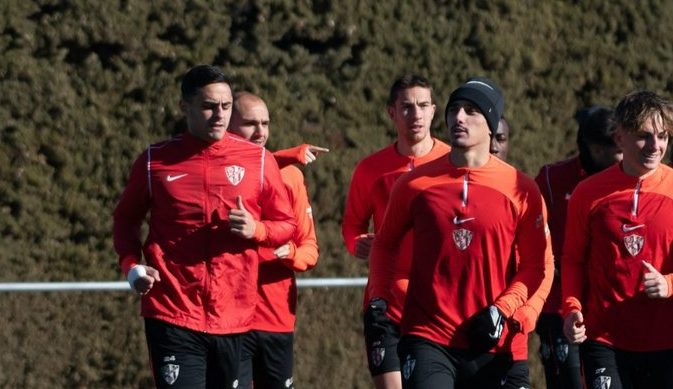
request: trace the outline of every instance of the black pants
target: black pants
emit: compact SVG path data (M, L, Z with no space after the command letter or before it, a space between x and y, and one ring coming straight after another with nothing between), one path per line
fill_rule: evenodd
M157 388L188 389L233 388L238 384L238 375L241 335L215 335L194 331L167 323L159 320L145 319L145 330L155 384Z
M552 314L545 313L541 314L536 327L536 332L539 336L540 340L540 356L544 367L547 389L582 389L581 366L579 352L579 346L574 344L569 344L563 332L563 320L559 314Z
M582 359L584 366L585 378L588 389L668 389L673 388L673 350L646 352L632 352L615 349L608 345L593 341L586 341L580 346Z
M280 333L254 330L243 335L242 344L239 380L239 389L245 389L290 389L294 388L293 369L293 333Z
M423 338L403 335L397 348L401 364L402 382L404 389L448 389L461 388L500 389L506 382L507 374L513 364L511 354L475 353L469 350L455 349L443 346Z

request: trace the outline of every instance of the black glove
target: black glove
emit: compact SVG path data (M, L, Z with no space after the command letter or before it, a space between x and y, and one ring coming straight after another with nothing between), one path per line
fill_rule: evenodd
M385 339L387 334L391 333L391 327L393 324L390 318L386 315L387 305L386 301L380 298L375 298L370 301L364 315L364 331L367 344L372 344L376 342L380 342Z
M487 352L497 344L502 334L504 328L505 318L498 308L492 305L475 314L470 320L468 331L468 335L470 344L470 349L477 352Z

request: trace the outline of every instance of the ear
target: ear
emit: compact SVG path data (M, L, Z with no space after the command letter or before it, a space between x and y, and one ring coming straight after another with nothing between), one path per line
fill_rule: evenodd
M394 106L388 106L387 105L386 110L390 118L394 121L395 119L395 110Z
M613 135L613 139L616 145L621 149L622 149L624 133L623 129L621 127L617 127Z
M188 107L189 103L183 99L180 99L179 104L180 110L181 110L183 114L187 112Z

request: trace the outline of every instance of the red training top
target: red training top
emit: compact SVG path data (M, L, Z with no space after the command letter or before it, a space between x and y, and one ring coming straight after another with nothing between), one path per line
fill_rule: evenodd
M263 148L228 132L221 141L210 144L185 133L165 142L150 146L133 164L128 183L114 211L114 244L122 271L127 274L130 267L141 262L141 250L147 264L159 271L161 278L142 299L141 312L144 317L157 319L197 331L215 334L241 333L249 330L257 299L258 244L277 246L289 241L295 229L294 216L276 162L270 153ZM245 207L257 221L254 239L245 239L229 232L228 214L230 209L237 207L237 196L241 196ZM141 242L141 227L149 210L149 231L143 246Z
M544 306L543 312L560 314L561 302L561 287L559 266L561 262L568 201L577 184L587 176L581 165L579 157L577 156L566 160L545 165L541 168L535 179L545 200L548 211L549 225L552 243L552 248L555 260L556 270L553 284L550 293Z
M672 298L650 299L643 291L642 280L646 269L642 262L649 262L666 277L670 294L673 289L673 210L673 169L662 164L655 170L643 177L635 177L624 174L621 163L585 179L575 189L569 203L562 263L562 285L564 316L577 309L583 313L588 339L601 342L622 350L640 352L673 349L673 302Z
M392 186L400 176L428 162L443 156L449 152L450 147L441 141L433 138L434 143L430 152L421 157L405 156L398 153L396 149L396 142L364 158L357 164L352 177L342 222L342 235L346 246L351 255L355 254L356 238L360 235L368 232L371 219L375 232L379 230L382 222ZM388 302L388 315L398 324L400 320L402 308L406 294L412 249L411 233L401 238L399 261L396 268L392 287L392 295ZM371 289L369 283L364 292L364 305L369 302L371 295ZM370 267L369 275L371 284L372 271Z
M469 348L466 329L467 319L493 303L510 318L541 286L546 278L551 282L552 258L546 224L546 213L542 198L534 181L496 157L490 156L487 164L478 168L455 167L446 157L428 163L401 177L394 187L383 223L376 237L370 259L370 272L378 276L372 279L372 297L389 298L399 258L397 254L401 239L409 230L413 231L414 247L408 290L401 326L402 333L423 337L439 344L463 349ZM511 351L511 329L507 326L495 351ZM516 246L520 260L517 267L516 260L512 253Z

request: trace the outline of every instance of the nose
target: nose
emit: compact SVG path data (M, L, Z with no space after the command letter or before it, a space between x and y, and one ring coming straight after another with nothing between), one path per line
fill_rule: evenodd
M490 143L490 153L493 154L498 154L500 150L500 146L498 142L493 138Z

